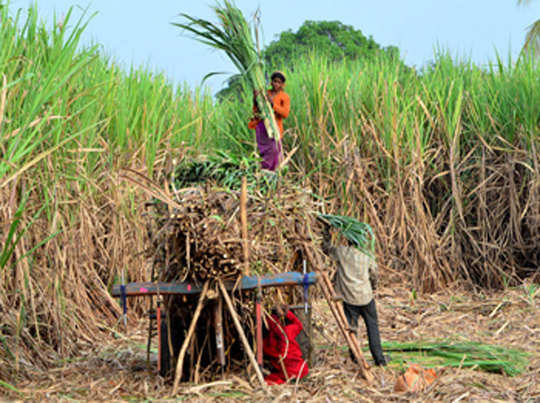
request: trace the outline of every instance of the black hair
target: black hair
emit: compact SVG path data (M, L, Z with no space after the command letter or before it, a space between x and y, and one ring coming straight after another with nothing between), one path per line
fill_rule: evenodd
M286 79L283 73L278 71L272 73L271 78L272 81L274 78L278 78L282 80L284 83L286 80Z

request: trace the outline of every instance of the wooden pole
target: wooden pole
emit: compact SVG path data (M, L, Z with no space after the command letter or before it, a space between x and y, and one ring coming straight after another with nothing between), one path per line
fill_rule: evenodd
M215 328L216 348L218 355L218 359L221 366L225 366L224 342L223 333L223 328L222 305L222 298L218 297L216 302L214 306L214 324Z
M241 217L242 237L243 241L244 261L244 269L243 276L249 276L249 258L248 237L247 214L247 180L246 176L242 176L241 194L240 203Z
M221 280L218 280L219 287L229 310L238 333L254 369L263 389L266 390L267 386L263 376L262 372L257 363L257 361L241 325L231 300L223 283Z
M158 295L157 307L156 309L157 323L157 327L158 349L158 359L157 366L158 372L161 372L161 365L162 351L161 326L161 311L159 297Z
M208 289L209 285L209 281L206 281L201 292L195 312L193 317L186 337L182 345L179 355L176 368L172 394L176 395L178 387L182 374L184 357L192 337L199 317L202 310L203 305Z
M262 300L262 291L260 285L260 276L258 279L258 284L255 307L256 311L256 339L257 357L257 361L260 366L264 365L263 364L263 346L262 323L262 306L261 308Z

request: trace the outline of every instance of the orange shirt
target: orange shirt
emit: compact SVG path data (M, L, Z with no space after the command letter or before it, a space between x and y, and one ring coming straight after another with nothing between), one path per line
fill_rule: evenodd
M281 91L273 96L273 107L275 114L276 122L280 131L280 139L284 138L283 137L283 119L287 118L289 114L290 110L290 99L288 95L285 91ZM252 118L248 124L249 129L255 129L261 119L256 118ZM252 109L256 115L259 111L256 105L254 105ZM272 95L271 90L268 90L268 95L272 100Z

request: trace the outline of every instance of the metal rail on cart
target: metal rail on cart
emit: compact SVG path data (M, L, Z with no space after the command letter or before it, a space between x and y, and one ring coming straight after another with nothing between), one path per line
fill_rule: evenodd
M125 284L125 297L143 296L164 295L192 295L201 294L202 286L186 282L171 283L167 282L134 282ZM281 273L257 277L257 276L243 276L238 288L242 290L252 290L257 288L259 279L261 288L288 286L314 285L317 281L317 274L313 272L307 273L304 279L304 274L297 272L287 272ZM121 285L114 285L112 291L112 297L122 297ZM233 289L235 284L234 282L225 282L225 286L229 291Z

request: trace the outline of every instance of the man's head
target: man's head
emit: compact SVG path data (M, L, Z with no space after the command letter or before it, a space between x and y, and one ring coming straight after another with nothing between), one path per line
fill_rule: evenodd
M284 74L280 71L276 71L272 73L271 78L271 83L273 90L277 92L283 89L286 79Z

